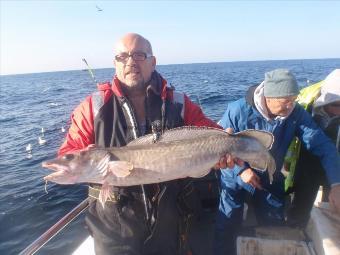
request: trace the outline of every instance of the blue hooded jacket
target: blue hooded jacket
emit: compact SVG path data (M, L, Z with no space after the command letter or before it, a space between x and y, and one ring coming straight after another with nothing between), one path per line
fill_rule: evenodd
M284 178L281 172L282 165L288 148L292 140L295 136L299 138L304 146L313 154L319 157L326 172L327 177L330 184L340 183L340 158L334 145L331 141L317 125L313 120L310 114L304 110L298 103L291 114L285 119L266 120L255 107L254 100L254 92L256 88L255 86L249 89L245 98L243 98L229 104L226 111L219 123L224 128L233 128L234 132L238 132L247 129L253 129L269 131L274 135L274 143L270 151L276 162L276 170L274 177L273 185L278 189L279 193L284 193ZM241 167L237 166L233 169L225 169L221 171L221 183L222 187L236 188L236 183L253 194L254 189L251 185L244 183L238 175L249 166ZM268 174L259 172L254 170L261 178L261 185L266 188L269 186Z

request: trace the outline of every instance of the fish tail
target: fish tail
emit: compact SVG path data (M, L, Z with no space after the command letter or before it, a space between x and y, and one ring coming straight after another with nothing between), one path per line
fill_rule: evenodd
M248 162L251 167L258 170L263 171L268 171L270 180L272 181L273 175L276 169L276 164L274 158L270 155L269 151L265 157L259 157L259 160L251 161L253 162Z
M268 162L267 169L269 176L270 184L272 184L273 180L273 176L276 169L276 163L273 157L269 154L269 158Z

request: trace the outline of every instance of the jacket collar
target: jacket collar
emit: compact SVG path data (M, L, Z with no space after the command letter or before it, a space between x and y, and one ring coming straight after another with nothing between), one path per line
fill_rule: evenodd
M255 107L254 98L254 93L258 85L254 85L250 87L249 88L247 92L246 93L246 97L245 95L246 101L247 103L252 106Z

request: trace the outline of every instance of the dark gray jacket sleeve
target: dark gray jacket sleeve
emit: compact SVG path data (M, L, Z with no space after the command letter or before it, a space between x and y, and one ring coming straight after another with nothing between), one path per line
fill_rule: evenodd
M300 115L298 119L299 123L298 133L297 135L301 141L303 145L308 150L314 155L318 156L324 169L325 169L326 175L330 184L335 184L340 183L340 157L334 144L325 134L318 126L314 121L309 113L302 109Z

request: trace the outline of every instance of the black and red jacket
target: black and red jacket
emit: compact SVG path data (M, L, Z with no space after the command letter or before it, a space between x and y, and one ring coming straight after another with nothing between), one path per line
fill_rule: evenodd
M126 145L129 141L139 136L135 121L134 112L127 98L122 92L118 78L114 77L112 84L108 82L104 83L98 85L98 91L87 97L74 111L71 116L71 125L65 140L58 152L59 156L75 151L86 148L89 144L95 144L102 147L118 147ZM151 133L153 123L161 123L161 129L164 130L181 126L203 126L216 127L221 128L217 124L205 116L200 108L189 99L185 94L177 92L167 86L167 82L155 71L146 90L146 102L147 128L146 133Z
M90 193L101 188L93 183L89 189L90 205L87 216L87 223L92 233L99 233L100 238L104 237L110 240L117 238L113 243L119 243L123 246L130 245L131 240L139 241L141 237L144 243L154 243L153 239L160 236L166 240L174 237L173 233L177 233L179 224L179 208L188 208L179 206L177 201L184 201L195 193L190 190L184 191L181 184L177 180L164 183L112 188L113 196L118 198L118 202L108 203L105 207L97 206L96 194ZM133 108L128 99L122 92L119 80L115 77L112 84L108 83L100 84L97 91L83 101L75 110L72 115L72 122L65 141L57 154L61 155L85 148L92 143L102 147L116 147L123 146L140 135ZM156 134L165 130L185 125L190 126L200 126L219 127L216 123L205 117L200 108L185 95L177 92L167 86L167 82L155 71L146 89L145 105L146 121L146 134L151 133ZM129 230L129 237L121 236L121 228ZM122 208L130 207L124 217L115 212L123 212ZM140 220L143 206L145 211L145 221ZM146 230L142 237L137 233ZM115 222L119 222L117 229Z

